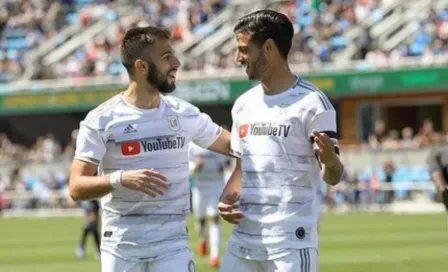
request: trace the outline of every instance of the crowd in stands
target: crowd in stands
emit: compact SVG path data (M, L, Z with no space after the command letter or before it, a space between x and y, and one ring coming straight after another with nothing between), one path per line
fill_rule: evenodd
M102 18L111 26L108 30L96 37L90 42L75 50L72 55L64 59L41 74L41 78L97 76L106 75L121 75L126 73L119 60L118 46L126 30L134 26L153 25L171 28L175 43L187 42L199 35L214 33L214 29L208 22L227 6L232 0L134 0L130 1L112 0L62 0L58 1L40 0L5 0L7 4L0 7L0 82L7 82L18 78L24 69L24 55L44 42L58 36L61 30L70 25L80 23L84 29ZM346 34L352 28L368 20L375 22L379 21L384 17L383 0L286 0L278 2L271 7L289 16L295 26L295 35L290 56L291 63L331 62L337 59L337 54L350 44ZM375 48L366 32L357 40L361 53L359 57L373 63L379 63L385 59L406 56L436 56L445 52L447 31L447 12L433 10L430 15L421 20L421 27L409 41L391 52L385 52ZM183 70L204 70L211 73L218 69L236 67L232 54L226 55L216 54L186 60L183 64ZM118 15L118 10L124 6L132 5L132 18Z
M51 207L72 207L76 205L69 198L67 192L69 169L74 152L77 130L72 133L71 141L64 147L56 140L54 135L50 133L36 139L35 143L28 147L11 142L6 134L0 134L0 208L28 208ZM13 199L7 197L7 193L16 193L24 198Z
M202 1L192 0L172 0L168 1L158 0L140 0L137 7L134 7L133 16L128 17L124 16L118 18L115 13L111 15L112 10L108 13L111 26L106 33L103 33L82 47L77 49L73 55L55 65L48 76L57 78L70 77L99 76L112 75L125 75L126 71L120 61L119 46L127 29L137 26L145 26L149 24L161 27L165 27L171 29L174 43L187 42L193 39L196 35L213 31L207 23L213 16L221 11L226 6L227 0L206 0Z
M437 58L448 53L448 11L445 9L440 9L432 8L427 12L423 11L418 13L415 23L416 29L412 36L411 36L396 48L389 52L370 46L365 56L366 61L372 64L381 65L388 63L393 63L405 57L422 57L424 63L429 63L437 60Z
M101 34L88 43L77 49L70 55L39 76L43 78L78 77L88 76L121 75L126 73L119 59L118 46L127 29L148 24L170 28L173 34L173 39L176 44L193 40L198 35L206 35L214 32L214 28L209 24L210 20L225 8L232 0L135 0L131 1L109 0L62 0L58 1L40 0L5 0L7 4L0 7L0 83L15 80L23 73L25 54L36 48L45 41L57 38L62 28L79 23L86 27L101 19L106 20L110 27L106 32ZM350 41L347 37L347 32L355 26L363 25L366 21L377 22L382 20L385 12L382 0L287 0L278 2L271 7L287 15L295 25L295 33L290 58L291 63L328 63L336 60L340 52L349 46ZM371 39L365 27L361 35L354 41L360 50L355 58L362 59L373 65L379 65L389 62L395 62L404 57L422 57L426 61L431 61L446 53L448 46L448 11L433 9L427 14L423 11L416 19L417 29L411 37L390 52L386 52L378 47ZM232 68L236 66L233 54L224 55L217 52L214 54L185 60L181 69L212 73L218 69ZM131 18L119 16L117 12L124 5L133 5Z
M368 146L370 149L377 150L379 149L384 150L411 149L429 147L436 144L447 142L448 138L443 133L435 131L433 123L430 119L426 119L423 123L422 127L415 134L411 127L405 127L400 131L394 129L387 131L383 120L378 120L375 124L373 132L369 135L368 142Z
M289 59L291 63L314 63L319 62L326 63L334 61L337 57L337 53L340 52L348 46L349 42L346 35L351 28L369 18L373 21L380 21L383 15L382 4L382 0L324 0L320 1L306 0L301 1L283 1L271 7L272 8L287 15L295 25L295 33ZM187 70L203 70L207 71L211 70L235 67L236 63L233 60L233 54L227 55L217 54L214 57L205 59L195 59L183 68ZM366 37L359 41L360 47L365 43L371 42Z

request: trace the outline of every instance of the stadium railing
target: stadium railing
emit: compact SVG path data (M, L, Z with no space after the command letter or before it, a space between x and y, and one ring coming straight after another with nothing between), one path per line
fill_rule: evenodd
M434 66L443 66L448 64L448 55L442 55L425 62L419 57L403 57L400 61L392 60L387 60L383 63L379 64L372 64L364 60L343 60L332 63L313 63L291 64L291 70L295 73L301 75L306 75L318 73L336 73L362 71L369 71L373 70L377 71L403 68L420 67L424 68ZM53 90L55 91L70 88L99 87L108 86L119 86L126 85L129 81L127 75L119 76L87 77L66 78L43 80L32 80L18 81L5 84L0 84L0 92L4 93L28 90L28 91ZM242 67L231 68L223 69L213 74L206 74L201 71L180 71L177 77L178 81L188 81L218 79L248 79Z

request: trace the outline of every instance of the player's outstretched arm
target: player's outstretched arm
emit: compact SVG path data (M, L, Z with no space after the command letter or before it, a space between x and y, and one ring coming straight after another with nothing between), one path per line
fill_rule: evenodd
M99 198L108 194L118 187L124 187L135 191L139 191L153 197L164 194L168 186L166 177L157 172L152 169L146 169L131 171L119 171L111 174L100 176L94 176L97 169L97 165L79 160L74 159L70 177L69 187L70 195L74 201L87 200Z
M338 184L342 176L344 169L344 167L335 149L334 144L328 135L324 133L320 133L316 131L313 131L312 135L317 146L314 150L315 153L318 158L322 168L322 177L324 181L330 185L334 185Z
M225 129L222 129L222 131L220 135L215 141L208 149L218 153L220 153L227 156L230 156L230 139L231 137L230 132Z
M222 218L228 222L234 224L238 223L243 216L242 212L239 209L238 200L240 199L241 187L241 181L242 177L241 172L241 159L237 159L235 169L225 187L219 201L218 206L218 210Z

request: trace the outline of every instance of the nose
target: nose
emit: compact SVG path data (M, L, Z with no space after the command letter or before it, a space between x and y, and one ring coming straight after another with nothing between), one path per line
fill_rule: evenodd
M235 61L238 62L242 62L243 60L242 54L237 50L235 53Z
M181 64L180 60L176 57L175 56L172 64L173 68L178 69L181 65Z

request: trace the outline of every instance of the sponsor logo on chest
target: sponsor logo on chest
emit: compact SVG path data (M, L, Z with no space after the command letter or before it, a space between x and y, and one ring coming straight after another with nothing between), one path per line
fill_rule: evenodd
M240 138L243 138L249 135L252 136L267 136L288 137L289 134L291 129L291 125L286 125L267 123L258 123L256 124L244 124L239 126L239 134Z
M175 137L165 137L157 138L149 140L133 141L125 142L121 144L121 151L123 155L128 156L137 155L143 152L152 152L177 149L182 149L185 145L186 138L181 136L177 136Z

